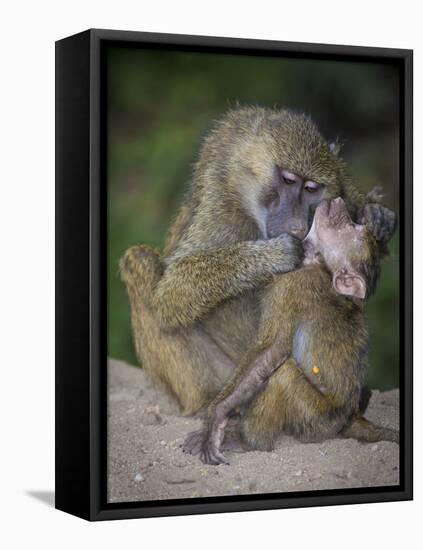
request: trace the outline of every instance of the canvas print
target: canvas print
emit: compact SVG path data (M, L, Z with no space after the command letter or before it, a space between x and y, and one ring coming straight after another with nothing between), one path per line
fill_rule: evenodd
M334 60L302 57L237 55L114 45L107 49L107 254L108 258L107 501L113 503L398 486L400 478L399 450L400 264L400 78L398 66L386 62Z

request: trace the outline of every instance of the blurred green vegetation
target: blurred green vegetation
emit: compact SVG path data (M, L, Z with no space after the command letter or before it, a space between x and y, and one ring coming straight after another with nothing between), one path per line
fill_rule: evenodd
M238 103L292 108L310 114L320 126L325 136L330 139L338 138L343 144L343 155L358 186L366 192L376 185L384 185L386 205L397 210L399 198L399 80L396 67L386 64L341 62L194 53L138 49L114 48L108 51L108 159L109 241L108 245L109 325L108 349L109 355L135 363L128 304L125 290L118 276L118 262L127 247L140 242L162 248L168 227L175 215L186 187L203 137L213 120ZM386 389L399 386L399 241L397 234L391 244L391 256L383 262L381 282L368 307L371 337L369 382L372 387Z

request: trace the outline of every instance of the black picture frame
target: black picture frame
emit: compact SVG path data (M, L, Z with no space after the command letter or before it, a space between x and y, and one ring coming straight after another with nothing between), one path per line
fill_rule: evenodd
M56 42L56 405L56 508L89 520L100 520L330 505L412 500L412 207L412 51L408 50L224 38L103 30L93 29ZM387 62L398 64L401 76L401 114L400 177L401 321L400 351L402 360L400 379L400 420L401 436L400 459L400 485L392 487L317 491L313 492L196 498L181 500L111 504L106 502L107 276L105 267L107 251L107 217L106 150L107 126L105 106L106 98L104 51L110 44L140 47L271 56L289 55L300 58Z

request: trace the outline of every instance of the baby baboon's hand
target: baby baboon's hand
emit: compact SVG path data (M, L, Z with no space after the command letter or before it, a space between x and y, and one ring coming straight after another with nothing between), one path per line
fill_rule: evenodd
M275 261L275 273L286 272L294 270L302 265L304 254L303 248L301 240L286 233L279 236L268 241L274 251Z
M396 216L395 212L377 203L371 203L364 206L362 217L359 222L366 225L373 234L377 241L387 243L392 237L396 228Z

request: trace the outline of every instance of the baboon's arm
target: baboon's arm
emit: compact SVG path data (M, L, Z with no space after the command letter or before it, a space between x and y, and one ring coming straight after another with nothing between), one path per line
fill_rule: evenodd
M279 237L265 241L248 241L185 256L171 262L166 269L154 292L152 303L164 328L173 328L187 326L198 320L225 300L236 296L246 291L261 287L269 281L273 274L291 271L300 265L302 258L302 246L300 241L284 233Z

